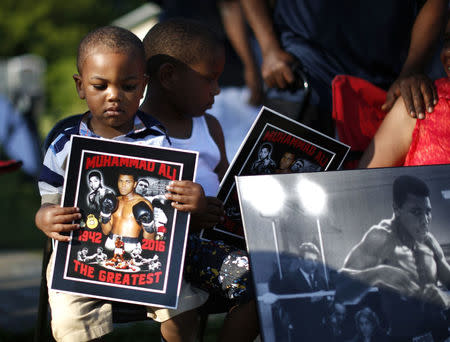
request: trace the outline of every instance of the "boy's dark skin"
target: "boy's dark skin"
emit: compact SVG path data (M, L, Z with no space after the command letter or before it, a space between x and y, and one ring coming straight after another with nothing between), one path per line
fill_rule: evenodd
M224 48L217 45L195 63L190 66L178 61L162 63L154 75L150 75L149 85L145 100L141 106L141 110L152 115L164 124L170 137L185 139L190 137L192 132L192 117L205 115L211 135L218 146L221 153L221 160L214 171L221 180L228 166L228 162L226 158L223 132L217 120L204 112L214 104L214 96L218 95L220 91L218 79L223 70L225 61ZM228 313L218 339L220 341L253 341L258 333L258 326L255 301L233 307ZM207 214L192 216L190 231L194 231L199 228L211 227L218 223L224 214L222 202L214 197L208 197L208 207Z
M220 180L223 177L228 167L223 133L219 123L212 115L205 114L205 110L211 108L214 102L214 96L219 95L220 89L217 81L224 67L225 59L223 48L217 47L216 51L211 52L209 57L205 57L206 61L189 66L181 62L176 63L165 63L161 65L157 73L157 78L152 77L145 99L141 106L141 110L153 116L164 125L170 137L185 139L191 137L192 127L192 117L205 115L212 136L219 148L221 155L221 159L215 170ZM224 214L222 202L213 197L208 197L208 209L206 214L192 216L190 231L197 231L205 227L212 227L217 224Z
M73 76L80 99L85 100L93 118L89 121L89 128L98 135L107 138L111 138L128 133L132 129L135 115L139 106L139 102L142 97L147 80L144 61L139 54L133 51L119 52L105 46L100 46L92 48L82 61L79 73ZM44 232L47 236L56 240L68 242L71 237L60 234L78 229L81 225L72 222L81 219L80 209L76 207L63 207L50 203L43 203L41 207L36 214L35 221L37 227ZM172 206L181 211L187 211L198 213L204 213L207 206L202 187L198 184L190 181L173 181L167 188L166 198L172 201ZM166 341L194 341L198 323L195 309L182 313L166 321L161 323L161 333Z

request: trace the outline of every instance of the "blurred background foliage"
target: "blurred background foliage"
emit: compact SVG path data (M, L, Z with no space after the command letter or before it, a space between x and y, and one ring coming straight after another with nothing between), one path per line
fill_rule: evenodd
M77 97L72 76L76 71L75 63L77 46L81 38L93 28L110 24L114 20L148 1L141 0L82 0L72 1L50 0L1 0L0 5L0 35L3 39L0 45L0 58L6 58L26 54L35 54L44 58L47 64L47 68L45 84L45 109L41 115L38 124L39 132L43 138L58 118L72 114L83 112L86 108L81 100Z
M75 1L47 0L0 0L0 35L2 39L0 46L0 59L4 61L16 56L31 54L41 56L46 62L45 84L44 88L45 94L44 108L36 118L40 143L58 119L73 114L84 112L86 108L84 102L78 98L72 76L76 71L76 54L79 41L90 29L110 24L111 22L147 2L143 0L79 0ZM3 220L3 225L12 231L5 235L0 242L0 250L13 249L41 249L44 245L45 235L34 227L34 216L40 204L36 179L25 174L22 170L0 175L0 185L2 189L0 193L0 216Z

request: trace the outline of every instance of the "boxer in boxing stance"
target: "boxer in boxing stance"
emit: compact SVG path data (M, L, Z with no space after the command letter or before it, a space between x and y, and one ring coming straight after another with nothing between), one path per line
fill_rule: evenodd
M133 249L140 247L139 237L142 230L144 239L154 239L156 234L152 204L142 196L135 192L137 181L136 177L131 173L121 172L118 177L118 188L120 195L117 197L111 194L107 194L100 202L101 210L100 216L102 231L105 235L109 235L104 246L109 250L114 250L116 237L121 237L124 244L124 249L127 253L131 253Z
M168 219L165 211L172 208L170 206L170 201L166 199L164 195L159 192L153 195L154 188L151 192L149 181L145 178L141 178L137 180L136 193L142 196L146 199L151 202L153 209L155 230L156 234L155 240L165 240L165 236L168 231L167 226Z

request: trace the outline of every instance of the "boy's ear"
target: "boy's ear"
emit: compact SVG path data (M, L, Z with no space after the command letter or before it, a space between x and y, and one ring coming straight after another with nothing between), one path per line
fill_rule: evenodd
M161 85L165 88L171 90L174 85L177 79L176 66L172 63L163 63L160 67L158 71L158 78Z
M82 80L80 75L76 74L74 74L73 77L74 80L76 85L76 88L79 98L84 100L85 98L85 94L84 90L82 86Z

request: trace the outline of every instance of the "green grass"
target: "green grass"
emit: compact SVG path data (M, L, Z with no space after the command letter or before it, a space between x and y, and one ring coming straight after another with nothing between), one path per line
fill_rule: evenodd
M23 174L20 170L12 173L0 174L0 185L2 190L0 193L0 217L2 217L2 224L4 232L9 232L2 234L2 239L0 239L0 250L11 249L21 250L38 249L43 248L45 239L45 235L36 228L34 222L34 216L40 205L40 200L36 182Z
M105 342L124 342L147 341L160 341L159 324L152 321L147 322L139 322L131 324L127 324L117 325L113 333L105 337ZM216 341L220 328L222 324L224 315L222 314L216 314L211 316L210 314L204 337L204 342L209 342Z
M133 342L146 341L150 342L155 341L159 342L160 340L159 324L153 321L144 321L134 323L120 324L116 325L112 333L104 337L104 342ZM214 315L210 315L204 336L204 342L211 342L216 341L221 326L223 321L223 314L216 314ZM18 333L5 332L0 330L0 342L29 342L34 340L34 330ZM52 341L50 334L50 328L48 328L43 341Z

